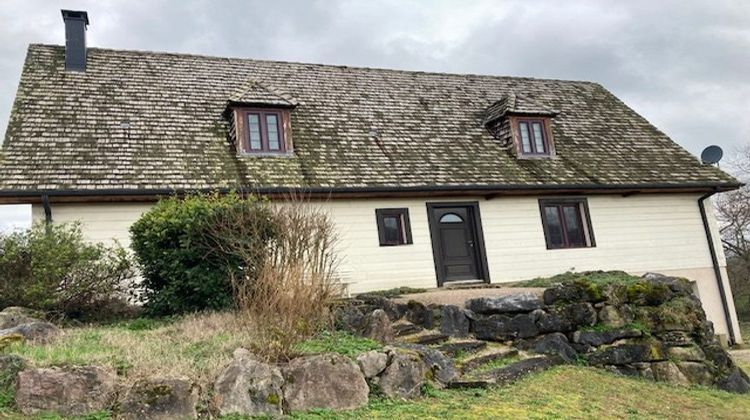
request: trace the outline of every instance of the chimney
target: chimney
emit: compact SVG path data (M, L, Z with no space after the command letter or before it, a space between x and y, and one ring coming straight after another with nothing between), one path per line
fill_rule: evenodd
M65 26L65 37L66 41L65 56L65 69L68 71L77 71L84 72L86 69L87 53L86 44L86 28L89 23L87 12L83 11L61 10Z

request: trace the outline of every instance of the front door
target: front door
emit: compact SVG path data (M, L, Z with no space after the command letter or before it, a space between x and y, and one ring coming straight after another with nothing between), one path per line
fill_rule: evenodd
M450 203L444 204L428 204L428 209L436 270L439 285L453 281L476 280L486 280L482 250L479 230L478 209L476 204L459 205Z

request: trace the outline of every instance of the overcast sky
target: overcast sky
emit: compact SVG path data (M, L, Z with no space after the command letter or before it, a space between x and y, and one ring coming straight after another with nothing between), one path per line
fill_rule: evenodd
M396 0L245 1L197 0L57 1L3 0L0 10L0 128L4 133L28 43L65 43L60 8L89 11L88 46L193 53L213 55L416 70L598 81L695 155L707 145L716 143L729 152L750 142L750 0L659 1L573 1L418 1ZM18 215L24 212L0 210L0 226L11 217L7 213Z

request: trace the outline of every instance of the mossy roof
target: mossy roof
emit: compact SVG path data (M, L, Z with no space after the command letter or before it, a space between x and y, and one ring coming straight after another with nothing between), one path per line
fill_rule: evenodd
M590 82L418 72L90 48L86 73L64 72L64 46L30 45L6 135L0 166L0 191L256 188L302 187L315 188L415 188L437 186L466 187L504 185L523 187L586 185L614 186L657 184L734 186L737 181L722 171L703 164L600 85ZM226 107L230 101L251 102L260 100L295 106L291 114L294 154L287 157L238 155L232 145ZM510 99L503 109L555 112L551 125L557 156L553 159L518 159L486 130L484 123L491 105ZM376 128L377 141L370 134Z

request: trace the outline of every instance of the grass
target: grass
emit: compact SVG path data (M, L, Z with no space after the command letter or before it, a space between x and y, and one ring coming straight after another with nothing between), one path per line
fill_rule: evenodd
M643 280L640 277L634 276L621 271L590 271L586 272L568 272L549 277L540 277L528 280L517 282L507 284L507 287L527 287L546 288L558 283L568 283L580 280L586 280L594 284L601 285L614 284L612 283L623 284L632 284Z
M378 350L382 348L381 344L373 340L355 336L349 333L340 331L333 332L325 331L316 336L297 345L295 349L302 353L308 354L325 353L336 353L353 358L360 354L364 353L371 350Z
M128 383L150 375L182 375L190 377L202 385L212 382L221 370L231 359L234 349L252 344L253 332L233 314L216 312L190 315L180 318L161 320L137 320L113 325L66 328L61 339L49 345L12 344L7 351L21 356L37 367L93 364L113 367Z
M494 360L484 364L475 369L474 369L467 373L472 376L480 375L487 372L504 367L512 363L522 360L522 358L519 354L514 356L510 356Z
M468 419L505 418L511 419L520 418L542 419L551 418L665 418L672 419L695 418L716 418L739 419L750 418L750 397L700 387L684 388L637 379L620 377L589 367L562 366L530 377L509 386L482 390L432 390L432 396L411 402L375 399L362 409L341 413L323 410L291 416L297 419L358 419L362 418L387 419L431 419L454 418Z

